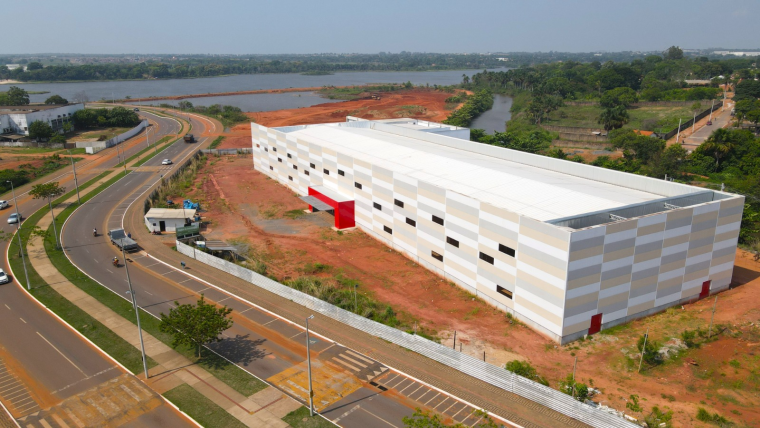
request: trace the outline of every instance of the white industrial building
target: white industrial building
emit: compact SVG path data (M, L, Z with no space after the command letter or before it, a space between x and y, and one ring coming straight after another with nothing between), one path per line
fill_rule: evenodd
M11 106L0 106L0 134L14 134L28 136L29 134L28 128L31 123L39 120L47 123L57 132L61 132L63 128L63 124L68 122L73 124L72 117L76 111L84 109L84 104L78 102L77 104L57 105L33 105Z
M313 210L333 210L337 229L357 227L423 265L561 343L728 288L731 280L744 199L740 196L472 142L467 129L409 119L370 121L348 117L347 122L274 128L252 124L253 167L303 196Z

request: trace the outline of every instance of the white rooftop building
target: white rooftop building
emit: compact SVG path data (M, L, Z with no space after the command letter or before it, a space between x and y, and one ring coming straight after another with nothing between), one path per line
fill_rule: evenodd
M629 320L725 289L730 285L744 197L472 142L467 129L411 119L368 121L350 117L343 123L268 128L252 123L254 167L299 193L316 210L334 210L337 229L356 226L497 307L511 313L548 336L562 343Z

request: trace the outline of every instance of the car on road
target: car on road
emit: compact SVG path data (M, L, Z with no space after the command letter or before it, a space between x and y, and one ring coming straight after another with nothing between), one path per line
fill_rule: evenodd
M139 108L134 108L133 110L136 112L140 111Z
M0 209L4 209L9 207L8 201L4 200L0 200Z
M169 159L165 159L160 163L163 165L172 165L172 161Z
M23 220L23 216L21 214L13 213L9 216L9 217L7 221L8 224L13 224L18 223Z
M0 284L5 284L9 282L10 282L10 278L8 276L4 271L4 270L0 268Z
M712 121L708 121L706 124L707 126L711 126L713 124Z

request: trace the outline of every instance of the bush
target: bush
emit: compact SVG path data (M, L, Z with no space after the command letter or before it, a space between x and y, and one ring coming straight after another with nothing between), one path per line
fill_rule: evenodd
M566 378L559 382L559 390L565 394L573 396L577 401L584 402L589 396L589 390L586 384L575 381L572 374L568 374Z
M648 364L653 366L662 363L662 355L658 352L659 346L655 341L650 338L646 340L644 335L642 335L638 340L637 344L637 348L640 352L644 352L643 360ZM644 342L646 341L646 348L644 350Z
M733 425L731 421L721 416L717 413L710 414L705 408L699 407L696 417L700 421L713 424L721 427L725 427Z
M510 371L518 375L537 382L543 384L541 385L549 386L549 382L540 376L539 376L536 370L528 361L513 360L506 363L505 368L508 371Z

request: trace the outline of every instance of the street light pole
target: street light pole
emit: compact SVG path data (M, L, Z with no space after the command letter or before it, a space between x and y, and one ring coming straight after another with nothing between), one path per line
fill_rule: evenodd
M310 354L310 349L309 326L309 320L315 317L312 315L306 318L306 336L307 358L307 368L309 387L309 406L310 416L314 416L313 396L312 379L311 371Z
M75 165L73 161L73 156L71 150L69 149L68 151L69 153L72 166L75 185L77 191L78 205L81 205L81 201L78 187L78 183L77 178Z
M126 156L124 151L122 147L121 156L123 160L123 166L125 174L125 175L127 174L126 163ZM117 151L118 153L120 143L117 143Z
M138 306L136 302L136 296L132 286L131 280L129 274L126 257L124 249L122 244L122 252L125 266L125 270L129 287L128 293L131 295L132 301L133 306L135 310L138 330L142 354L142 358L146 381L149 377L147 365L147 362L141 327L139 310Z
M26 280L28 290L31 290L30 282L26 265L25 261L24 250L21 239L20 232L21 218L19 213L17 199L16 200L15 190L12 181L6 181L11 184L13 197L14 201L14 205L16 212L18 220L17 221L17 234L24 272Z

